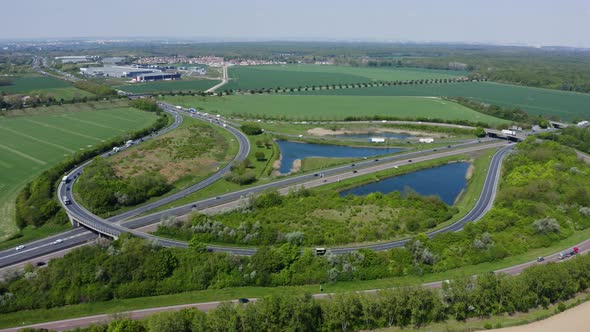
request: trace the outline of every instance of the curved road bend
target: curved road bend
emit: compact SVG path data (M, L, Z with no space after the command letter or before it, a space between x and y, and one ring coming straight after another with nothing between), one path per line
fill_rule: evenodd
M243 190L214 198L207 199L196 203L185 205L125 222L122 226L128 228L137 228L157 222L166 216L187 214L193 210L196 205L199 210L213 206L224 204L241 198L256 190L260 192L270 188L283 187L298 184L305 181L309 182L318 181L314 174L307 174L256 187ZM57 245L51 245L55 238L60 238L60 235L37 241L27 245L26 249L21 252L15 252L14 249L6 251L7 257L0 258L0 266L8 266L56 251L95 239L95 235L81 229L74 229L67 232L73 236ZM386 164L410 158L418 158L426 154L434 153L438 149L430 149L382 158L377 162L370 160L359 162L356 167L360 170L358 175L364 174L363 167ZM211 251L228 251L243 255L252 255L256 250L252 248L229 248L210 246ZM345 165L322 171L327 176L345 173L351 175L351 165ZM187 243L166 239L159 239L162 245L184 247ZM441 157L445 155L464 153L464 149L460 151L453 150L434 154L431 159ZM451 147L455 148L467 147L479 142L457 144ZM73 214L91 214L82 208ZM134 232L137 236L146 237L152 237L144 233ZM114 231L125 231L125 229L117 227ZM84 238L72 237L84 233Z
M19 251L14 248L8 249L0 252L0 267L10 266L23 261L48 254L52 252L59 251L95 240L97 235L83 228L75 228L55 235L25 244L25 248ZM229 171L230 163L212 176L184 190L164 198L162 200L151 203L126 212L108 219L110 221L119 221L131 217L167 203L190 193L201 189L212 183L223 176L225 172ZM159 103L160 107L166 112L174 117L174 123L168 127L153 134L134 141L134 145L166 133L178 127L183 122L183 117L178 114L178 110L173 106L165 103ZM240 161L248 155L250 147L248 139L239 130L229 127L223 127L227 129L238 139L239 147L238 153L232 161ZM60 185L58 189L58 196L61 202L63 196L67 196L73 203L72 194L68 189L74 184L72 183L67 186ZM69 173L70 178L75 181L82 170L91 161L87 161ZM202 120L222 127L222 125L216 120L201 117ZM113 154L110 151L102 154L102 157L107 157ZM59 243L55 242L57 239L63 240ZM180 113L188 114L185 111ZM124 145L121 150L126 148Z
M21 329L26 327L31 328L42 328L60 331L86 327L92 324L102 324L107 323L116 317L112 314L95 315L30 325L4 329L0 330L0 332L17 332ZM134 310L122 313L118 316L126 317L133 319L142 319L148 316L159 312L172 311L176 311L187 308L196 308L205 312L214 309L220 304L229 301L216 301L212 302L194 303ZM536 265L545 264L551 262L559 262L559 252L545 257L545 262L531 261L514 266L494 271L496 273L504 273L510 275L517 275L527 268ZM590 240L587 240L577 245L581 254L587 254L590 249ZM438 288L442 287L443 281L438 281L422 284L423 287ZM333 293L319 293L311 295L317 299L329 298ZM381 289L372 289L370 290L358 291L358 293L375 293ZM255 302L257 298L250 298L250 302ZM232 303L237 303L237 300L233 300Z

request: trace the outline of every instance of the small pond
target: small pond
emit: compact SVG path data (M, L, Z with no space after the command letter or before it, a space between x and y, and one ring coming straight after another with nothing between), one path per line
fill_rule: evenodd
M348 190L343 191L339 194L344 197L350 193L354 195L366 195L375 192L380 192L386 194L395 191L403 192L407 186L423 196L431 195L435 195L440 197L447 205L452 205L460 193L466 186L466 173L469 167L469 163L463 162L457 162L418 171L359 186Z
M311 157L342 158L356 158L371 157L395 153L403 150L399 148L356 147L322 144L313 144L280 140L277 143L279 147L281 155L281 165L279 171L283 174L289 173L295 160Z

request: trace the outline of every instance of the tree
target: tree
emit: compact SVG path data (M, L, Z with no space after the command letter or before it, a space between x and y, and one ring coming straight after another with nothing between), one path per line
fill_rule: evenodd
M486 136L486 132L485 132L484 128L480 127L476 127L478 128L474 129L474 135L478 137L484 137Z
M255 153L255 157L258 161L262 161L266 160L266 158L264 152L258 151Z

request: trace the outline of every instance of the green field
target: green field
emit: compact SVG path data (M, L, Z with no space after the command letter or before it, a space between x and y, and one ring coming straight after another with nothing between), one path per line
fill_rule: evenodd
M41 92L52 96L57 99L63 98L67 100L76 97L92 96L92 94L86 91L74 87L64 81L52 77L42 76L20 76L8 78L12 81L12 85L0 86L0 92L4 92L8 94L22 94L32 92Z
M167 96L162 99L169 102L187 107L198 107L210 113L244 117L262 117L316 120L341 120L348 116L367 116L378 115L405 118L423 117L450 120L466 120L476 122L480 121L495 125L510 123L508 121L485 115L455 103L434 98L399 97L381 96L372 97L364 96L298 96L276 95L235 95L233 96L204 98L188 96Z
M148 93L159 92L182 91L204 91L212 87L221 82L220 80L206 79L193 79L191 80L184 80L166 81L147 83L134 84L115 86L114 88L128 92L135 93Z
M6 117L0 117L0 240L16 232L16 226L14 220L14 200L19 190L41 172L71 155L77 151L85 149L113 137L146 127L156 120L155 114L126 107L121 107L120 103L84 104L84 108L71 105L64 107L39 108L33 115L29 115ZM115 104L119 107L91 111L87 109L92 105L98 108Z
M413 85L386 86L364 88L325 90L302 92L297 92L293 94L314 95L347 95L370 96L433 96L466 97L488 103L510 108L518 107L533 115L556 115L564 120L589 119L590 94L575 93L555 90L520 86L487 82L469 82L463 83Z
M220 89L239 89L244 90L265 88L288 87L352 83L358 83L376 81L384 81L407 80L439 78L450 78L464 75L467 73L450 71L407 68L400 69L396 68L377 68L322 65L274 65L270 66L238 66L229 68L230 83Z

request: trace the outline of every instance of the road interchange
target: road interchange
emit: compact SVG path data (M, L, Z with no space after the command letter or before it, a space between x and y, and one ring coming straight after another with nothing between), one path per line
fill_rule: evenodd
M220 179L229 171L230 163L209 178L195 185L156 201L107 219L103 219L93 214L77 203L71 190L73 183L68 184L60 183L58 190L58 197L70 216L75 219L93 221L85 225L94 230L115 238L122 233L130 233L168 247L187 247L185 242L162 238L134 230L160 221L169 216L185 215L191 212L238 201L251 195L258 194L270 189L277 189L298 186L315 186L342 178L344 173L348 177L356 176L402 165L413 158L415 162L421 162L420 158L427 160L479 150L504 145L495 140L488 146L483 142L476 140L452 145L445 148L436 148L399 154L381 158L357 162L354 167L358 174L351 174L351 164L331 168L322 171L322 180L318 180L317 173L310 173L292 177L188 204L128 220L127 219L168 203L201 189ZM4 267L96 240L96 235L82 228L76 228L61 234L27 244L22 252L16 252L12 249L0 252L0 267ZM501 161L512 145L508 146L500 150L494 157L484 185L484 189L473 210L455 223L437 231L431 235L447 231L455 231L461 229L465 223L479 219L492 204L499 175ZM158 132L155 136L176 128L182 120L179 112L189 116L194 116L230 131L238 140L240 148L233 161L243 160L249 153L249 141L240 131L231 125L223 125L219 117L190 114L170 104L159 103L161 108L175 117L175 125ZM330 249L337 254L364 248L383 250L403 245L407 239L370 245ZM208 246L210 251L228 252L241 255L250 255L255 254L256 248L243 248L216 246ZM69 174L74 182L87 162L73 170ZM64 204L64 196L70 200L71 204ZM55 239L62 239L61 243L56 243ZM109 152L104 157L113 153ZM135 143L141 143L141 139Z

